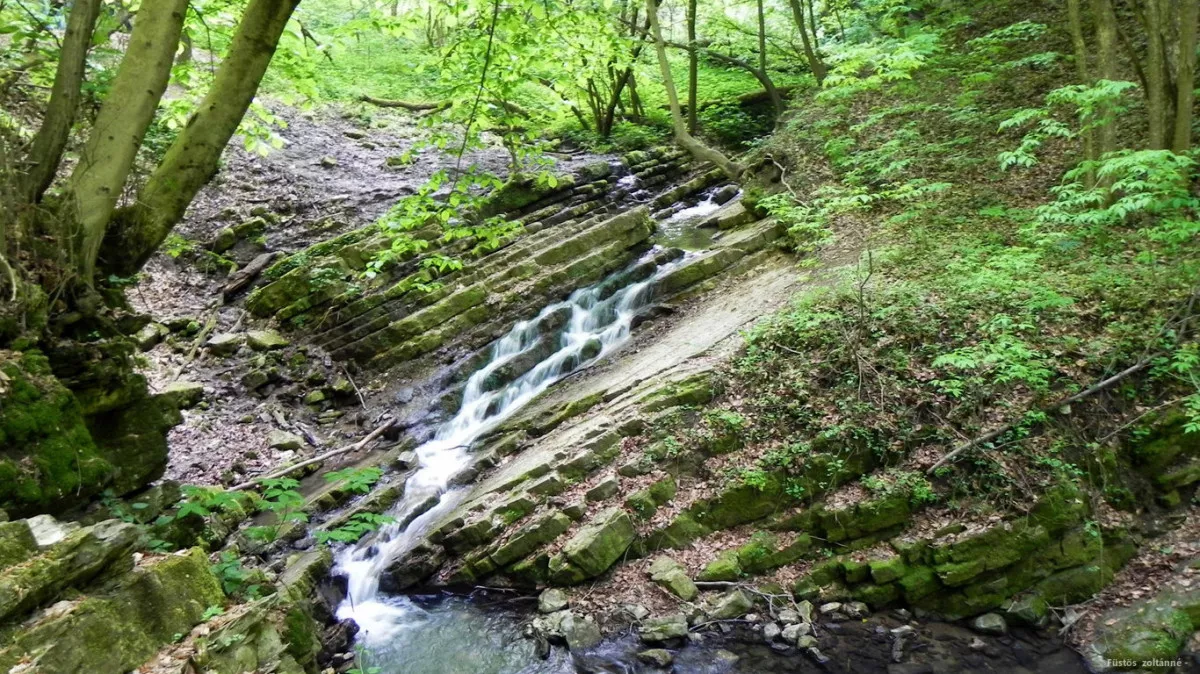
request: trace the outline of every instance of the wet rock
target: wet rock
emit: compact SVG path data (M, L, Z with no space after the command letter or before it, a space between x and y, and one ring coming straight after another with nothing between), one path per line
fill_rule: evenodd
M329 169L334 168L338 166L338 162L336 158L332 156L325 156L321 158L319 163L321 167Z
M268 437L268 446L279 451L291 451L298 450L304 446L304 440L298 435L288 432L280 430L272 430Z
M712 620L726 620L738 618L745 615L753 609L753 600L746 592L740 589L734 589L716 598L709 606L707 613Z
M661 643L672 639L686 637L688 633L688 625L686 617L682 614L673 614L673 615L645 620L638 629L639 637L646 643Z
M986 613L971 620L970 627L974 630L982 634L993 635L997 636L1006 634L1008 630L1007 624L1003 617L996 613Z
M220 333L211 337L206 344L208 351L218 356L226 356L231 355L237 351L245 341L244 335L235 333Z
M712 201L719 205L723 205L733 199L740 191L738 184L730 184L715 190L711 196Z
M698 588L688 575L683 566L675 560L665 556L657 558L650 566L648 572L653 581L684 601L692 601L699 593Z
M822 614L830 614L838 612L842 609L842 604L839 602L829 602L821 605L818 611Z
M416 393L414 387L403 387L395 395L395 400L397 404L405 405L411 402L415 397Z
M811 625L806 623L797 623L788 625L781 630L781 636L783 640L791 644L795 645L800 637L806 636L811 634Z
M246 333L246 340L248 345L256 351L267 351L281 349L288 346L290 342L276 331L272 330L255 330Z
M204 393L204 385L198 382L176 381L167 385L161 395L178 409L189 409L196 406L202 400Z
M772 622L765 625L764 624L762 633L764 638L767 642L772 642L780 638L783 630L781 628L777 623Z
M792 609L783 609L778 614L778 618L781 623L788 625L802 622L799 612Z
M1049 617L1049 604L1043 597L1037 594L1028 594L1011 600L1004 607L1004 617L1008 621L1035 627L1042 627L1047 624Z
M869 616L870 610L866 603L854 601L856 602L850 602L844 605L842 611L846 616L852 619L861 619Z
M641 661L648 664L662 668L665 668L672 664L674 659L672 654L665 649L648 649L638 653L637 658Z
M569 605L569 600L567 594L562 590L555 588L549 588L540 594L538 600L538 611L545 614L552 613L566 609Z
M603 638L599 628L590 616L580 617L568 611L559 624L559 629L569 648L574 651L590 648L601 642Z
M723 649L719 649L713 655L714 663L720 666L728 667L740 660L740 656L730 651Z

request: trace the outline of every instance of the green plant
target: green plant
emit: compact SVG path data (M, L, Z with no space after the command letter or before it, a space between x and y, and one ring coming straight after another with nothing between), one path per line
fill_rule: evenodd
M369 492L372 486L377 483L383 474L383 470L377 467L364 467L362 468L348 468L341 470L328 472L324 476L325 481L330 484L345 481L343 487L347 492L364 494Z
M258 585L250 582L254 575L245 569L240 558L234 553L230 551L222 551L218 561L212 565L212 570L219 580L226 595L231 597L238 596L257 597L261 589Z
M358 541L366 534L377 530L384 525L394 522L394 518L374 513L365 512L355 514L345 523L331 530L317 530L314 535L319 544L326 545L333 543L353 543Z
M248 527L245 532L251 539L266 543L272 543L276 541L285 526L290 523L308 522L308 515L303 511L304 499L298 490L299 482L291 478L275 478L261 481L263 491L257 502L259 509L274 514L274 519L271 524Z

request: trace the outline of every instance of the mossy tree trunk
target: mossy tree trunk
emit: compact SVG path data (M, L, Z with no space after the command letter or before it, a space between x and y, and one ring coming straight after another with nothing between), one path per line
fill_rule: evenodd
M1089 56L1083 30L1081 0L1067 0L1068 23L1072 42L1077 74L1080 83L1087 84L1093 83L1089 65ZM1096 150L1095 132L1092 128L1088 128L1083 131L1082 136L1084 147L1085 159L1094 160L1098 158Z
M1146 96L1149 136L1149 145L1151 149L1165 149L1166 143L1167 115L1168 117L1165 48L1163 33L1166 24L1164 14L1165 8L1160 0L1146 0L1144 4L1145 27L1148 39L1147 44L1146 75L1147 81Z
M687 125L682 113L677 92L674 84L666 51L666 46L658 20L656 0L646 0L646 5L650 29L656 49L662 79L667 95L672 118L675 141L698 160L711 162L733 179L738 179L745 168L725 157L722 153L707 146L688 133Z
M80 281L90 284L95 272L97 258L108 224L122 194L136 155L167 85L182 30L188 0L156 0L143 4L138 12L128 48L109 93L98 114L88 141L68 184L63 221L77 230L63 232L65 241L75 241L73 262Z
M184 129L172 144L140 193L137 205L120 217L106 237L103 253L105 271L122 276L130 275L140 269L183 216L194 197L216 172L221 155L252 102L275 52L279 39L300 0L251 0L236 31L229 51L218 70L210 90Z

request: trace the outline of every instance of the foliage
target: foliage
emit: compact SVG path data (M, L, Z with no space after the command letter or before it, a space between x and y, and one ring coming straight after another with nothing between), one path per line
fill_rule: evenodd
M262 511L271 513L274 517L270 524L247 527L246 534L252 539L266 543L273 543L278 539L285 526L291 523L303 523L308 521L308 515L303 511L304 499L298 490L299 482L295 479L283 477L264 480L261 482L262 494L257 500L258 507Z
M384 525L394 522L394 518L370 512L362 512L354 515L345 523L331 530L317 530L314 535L319 544L327 545L331 543L353 543L358 541L366 534L377 530Z
M342 488L349 492L363 494L368 493L370 489L383 476L383 470L377 467L352 468L352 467L344 469L325 473L324 478L327 483L333 483L344 482Z

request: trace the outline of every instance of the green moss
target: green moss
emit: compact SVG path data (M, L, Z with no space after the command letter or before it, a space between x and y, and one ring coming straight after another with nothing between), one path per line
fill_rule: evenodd
M716 559L706 565L697 577L697 580L708 582L715 581L736 581L742 576L742 570L740 564L740 555L738 550L725 550Z
M74 395L50 374L48 360L40 352L30 351L22 353L0 352L0 369L7 378L6 392L0 394L0 507L18 516L40 512L55 511L73 503L81 502L103 490L113 477L114 467L101 453L90 433Z

